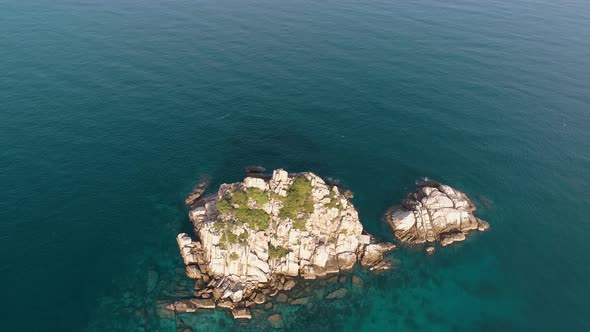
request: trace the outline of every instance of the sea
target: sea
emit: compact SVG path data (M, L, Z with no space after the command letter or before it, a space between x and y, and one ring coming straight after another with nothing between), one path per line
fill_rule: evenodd
M11 0L0 0L0 331L270 331L267 314L281 313L286 331L590 331L590 3L585 0ZM391 254L396 268L382 273L354 270L364 281L361 289L351 290L344 299L330 301L317 296L306 306L283 305L257 312L251 322L234 321L226 310L206 310L177 316L161 311L162 305L193 287L185 275L175 238L179 232L192 232L183 200L202 177L211 178L210 194L219 184L240 181L248 165L312 172L336 179L351 190L365 230L384 241L393 241L400 247ZM476 215L490 223L491 229L427 256L423 247L399 244L382 218L386 210L402 200L424 176L466 192L478 207Z

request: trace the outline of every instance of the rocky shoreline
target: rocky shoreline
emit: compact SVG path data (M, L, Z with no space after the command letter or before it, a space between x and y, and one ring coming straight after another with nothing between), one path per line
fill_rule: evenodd
M166 308L177 313L194 312L200 309L224 308L230 310L236 319L251 319L250 309L259 306L266 308L272 305L271 299L278 301L304 280L310 280L348 272L357 264L370 270L385 270L390 268L392 263L383 256L396 246L392 244L380 242L364 232L356 210L349 200L351 193L341 189L331 181L327 182L311 172L289 173L281 169L273 171L272 175L266 175L257 169L249 171L243 182L221 185L216 195L201 197L206 185L198 185L186 201L190 209L189 215L199 240L194 240L186 233L178 234L177 240L188 276L196 280L194 296L171 304ZM305 289L297 289L299 297L288 299L289 303L296 305L306 303ZM339 298L346 295L346 288L326 295L326 299Z
M168 310L178 313L189 313L204 309L224 308L230 311L235 319L252 319L252 310L269 310L278 304L306 305L313 295L312 283L344 282L355 265L371 271L389 270L394 262L384 255L397 247L392 243L380 242L364 231L356 210L350 201L353 196L349 190L343 190L335 180L323 179L311 172L290 173L280 168L267 175L263 167L249 167L242 182L221 185L215 194L203 196L209 181L205 180L196 186L186 200L196 239L185 233L178 234L177 241L188 277L195 280L193 294L166 306ZM416 190L408 195L401 205L390 208L384 218L392 228L395 237L403 243L418 244L440 242L442 246L464 240L469 233L476 230L485 231L490 227L486 222L474 216L475 206L463 192L433 181L421 181ZM346 297L347 289L342 287L325 294L324 300ZM271 326L281 326L283 320L278 312L268 317ZM352 284L363 283L357 275L351 275ZM428 246L425 253L433 254L435 250L433 246Z

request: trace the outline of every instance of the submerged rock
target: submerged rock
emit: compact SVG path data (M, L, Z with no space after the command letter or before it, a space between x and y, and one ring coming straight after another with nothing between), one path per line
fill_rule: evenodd
M273 328L283 328L284 324L282 317L280 314L276 313L271 315L267 318L270 324Z
M484 231L489 228L488 223L474 216L473 213L476 209L470 199L463 193L446 185L443 185L433 181L426 181L421 183L416 191L409 194L400 206L393 207L386 214L386 219L392 228L396 237L402 241L412 243L439 242L444 246L457 241L465 241L466 234L475 230Z
M357 275L353 275L352 278L352 285L356 287L362 287L363 285L363 280Z
M283 303L287 302L288 298L288 296L287 295L283 293L279 293L276 299L276 302L279 303Z
M434 254L435 250L435 248L431 246L430 246L425 249L425 250L428 255L430 255Z
M199 199L205 191L208 185L210 180L207 178L203 178L193 189L193 190L185 200L185 204L190 207L196 205Z
M291 290L296 284L294 280L289 280L284 284L283 289L286 291Z
M304 297L300 298L294 299L290 301L290 304L295 305L301 305L306 304L308 303L310 298L308 297Z
M364 234L356 209L338 187L329 185L321 178L310 172L290 174L281 169L274 170L271 177L246 177L243 182L221 185L216 195L201 199L204 203L190 209L189 215L199 240L193 240L188 234L182 233L176 237L189 277L197 279L212 277L207 287L212 289L213 298L216 302L229 300L241 306L265 303L266 295L273 296L281 289L288 290L295 286L292 276L312 279L351 270L356 263L360 263L363 267L380 270L390 267L382 257L386 252L396 247L392 244L376 242L370 235Z
M154 270L149 270L147 276L146 286L147 288L147 292L150 293L156 288L158 281L159 277L158 273Z
M325 299L339 299L345 297L348 292L346 288L340 288L326 295Z

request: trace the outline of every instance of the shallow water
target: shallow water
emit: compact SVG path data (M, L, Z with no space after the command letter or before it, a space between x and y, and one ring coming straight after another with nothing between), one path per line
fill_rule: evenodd
M212 189L221 183L240 180L244 166L253 164L296 171L308 170L337 178L352 189L365 229L385 240L393 237L380 218L389 205L397 204L420 177L428 176L467 192L479 205L478 216L491 223L491 230L428 257L418 248L402 248L392 254L401 264L393 271L378 275L362 272L364 287L341 301L314 300L309 306L281 308L288 330L505 331L590 331L585 304L590 293L588 263L590 156L590 6L582 0L408 1L211 0L189 1L7 0L0 3L0 184L0 237L3 331L175 331L177 326L192 326L195 331L264 329L265 317L247 324L235 322L221 310L167 319L157 316L156 303L193 286L177 269L183 266L174 240L177 232L190 230L182 200L202 175L212 176Z

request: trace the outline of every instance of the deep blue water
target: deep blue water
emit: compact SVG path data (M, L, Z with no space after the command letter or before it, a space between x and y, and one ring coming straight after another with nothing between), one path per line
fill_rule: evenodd
M254 164L297 171L309 170L339 179L352 189L366 230L391 241L393 235L380 219L387 207L400 201L420 177L429 176L467 192L480 205L478 215L489 222L492 229L428 257L419 249L403 248L392 254L401 262L398 268L382 275L361 274L365 281L363 291L337 303L318 301L304 309L285 308L283 313L288 330L375 331L589 331L590 254L590 5L584 0L407 1L361 0L143 0L0 0L0 282L2 286L1 331L175 331L180 320L165 320L156 315L155 304L186 280L178 270L182 266L174 236L189 226L182 200L202 175L211 176L215 185L241 179L243 166ZM208 312L179 318L196 331L260 329L260 325L235 323L223 312ZM154 290L146 286L148 271L156 272L159 280Z

